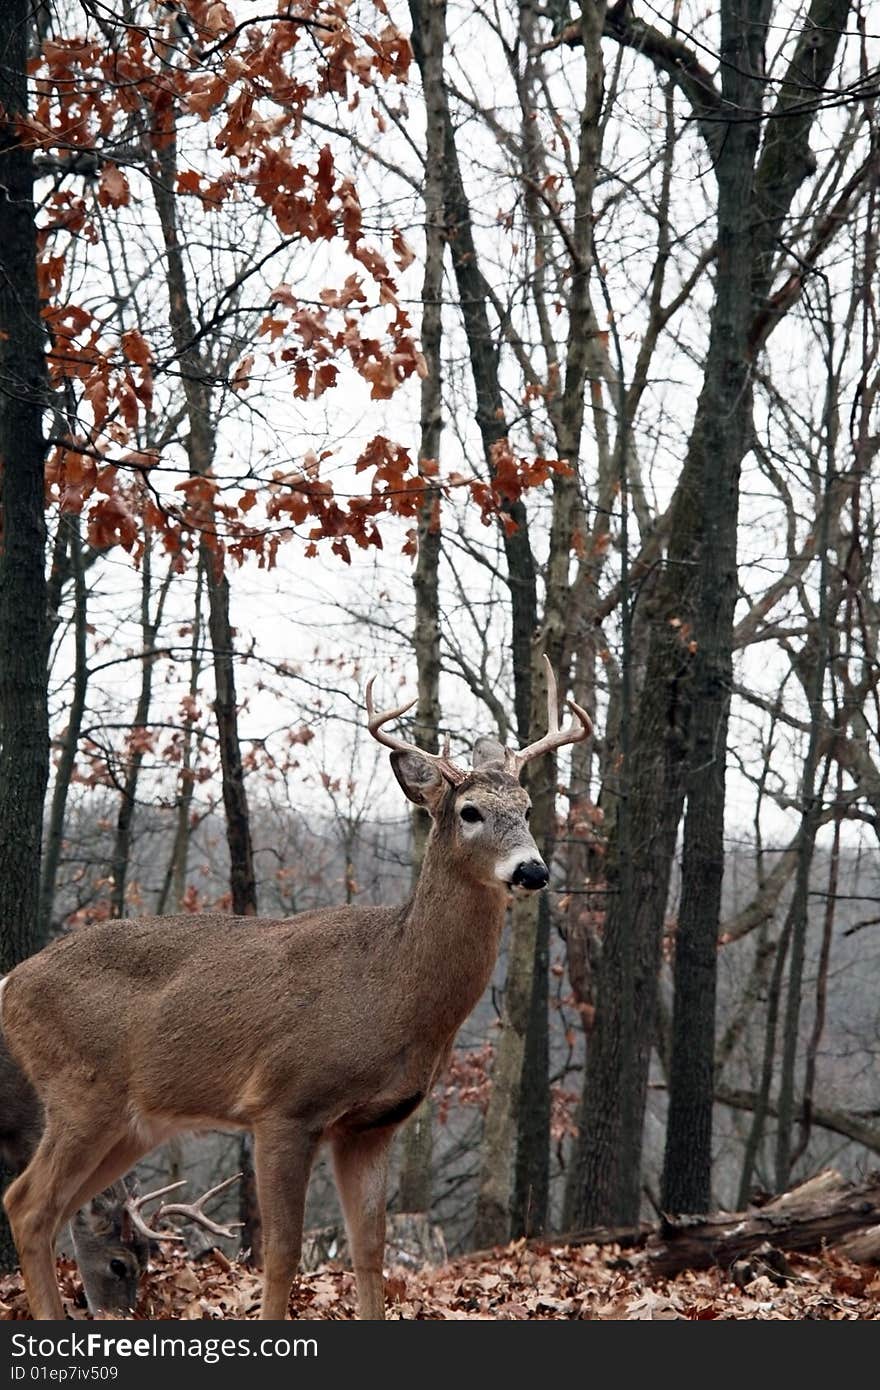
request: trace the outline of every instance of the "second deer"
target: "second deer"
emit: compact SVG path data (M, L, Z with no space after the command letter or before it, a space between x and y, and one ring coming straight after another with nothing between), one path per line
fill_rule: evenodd
M70 1236L88 1309L95 1316L124 1316L133 1312L138 1300L141 1279L148 1267L151 1242L182 1240L176 1230L157 1228L156 1223L173 1215L208 1230L213 1236L234 1237L234 1229L217 1223L205 1213L203 1205L238 1179L237 1174L204 1193L196 1202L189 1204L163 1204L152 1212L150 1226L142 1214L147 1205L186 1184L180 1182L140 1195L136 1180L121 1178L89 1198L70 1218ZM15 1175L24 1170L37 1148L43 1128L42 1109L36 1092L11 1056L0 1035L0 1159Z
M147 1266L149 1257L149 1234L137 1226L132 1214L130 1193L121 1179L105 1190L93 1194L71 1218L70 1234L88 1308L93 1315L106 1314L124 1315L132 1311L137 1300L140 1278ZM13 1173L22 1172L36 1150L42 1130L42 1115L38 1097L0 1038L0 1158Z
M415 893L403 906L323 908L280 920L209 915L106 921L78 930L16 967L2 982L0 1021L7 1044L39 1095L46 1123L33 1160L6 1192L5 1201L34 1318L62 1317L52 1252L57 1230L84 1202L174 1133L201 1128L252 1129L264 1242L263 1319L283 1319L300 1258L305 1191L317 1147L329 1141L354 1264L360 1319L384 1318L383 1256L388 1158L394 1132L427 1095L448 1057L458 1029L486 989L496 960L510 887L533 891L545 887L550 876L528 828L530 798L518 779L527 761L590 735L587 712L569 700L576 721L560 730L555 679L548 665L548 734L516 753L481 738L470 770L415 748L385 730L411 706L376 712L367 686L368 728L391 751L391 766L406 797L429 812L433 823Z

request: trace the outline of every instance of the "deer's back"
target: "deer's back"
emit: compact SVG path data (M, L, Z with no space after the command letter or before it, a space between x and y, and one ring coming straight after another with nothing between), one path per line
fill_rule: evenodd
M134 1114L187 1113L195 1120L223 1120L248 1126L263 1109L279 1104L278 1088L288 1088L291 1106L301 1111L332 1109L334 1096L360 1089L368 1096L396 1061L396 1040L407 1001L388 972L387 948L400 930L400 909L343 908L282 919L196 916L106 922L79 929L18 966L7 978L2 1005L4 1030L14 1054L40 1091L56 1083L126 1094ZM362 1041L358 1049L350 1048L353 1034Z

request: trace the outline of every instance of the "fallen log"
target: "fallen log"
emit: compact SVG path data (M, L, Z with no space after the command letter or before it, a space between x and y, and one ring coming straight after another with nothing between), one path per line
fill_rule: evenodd
M865 1230L861 1230L837 1243L834 1248L836 1253L843 1255L857 1264L872 1266L880 1266L880 1225L875 1225Z
M847 1182L835 1170L827 1170L763 1206L752 1206L744 1212L680 1218L666 1217L646 1242L643 1250L632 1262L658 1276L671 1276L685 1269L707 1268L715 1265L729 1269L765 1242L777 1250L808 1251L838 1245L844 1238L880 1224L880 1173L871 1174L867 1180L858 1184ZM847 1253L852 1259L851 1250L856 1247L851 1239Z

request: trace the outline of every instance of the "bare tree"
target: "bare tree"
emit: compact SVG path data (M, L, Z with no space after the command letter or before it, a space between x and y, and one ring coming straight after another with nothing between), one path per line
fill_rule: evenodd
M37 283L32 157L16 124L28 111L27 69L30 10L29 0L14 0L7 9L0 48L0 508L0 880L2 896L0 939L0 972L5 972L31 952L37 937L43 804L49 765L46 658L46 589L44 569L45 526L43 472L46 448L43 425L46 396L45 348ZM8 1267L12 1254L5 1222L0 1233L0 1264Z

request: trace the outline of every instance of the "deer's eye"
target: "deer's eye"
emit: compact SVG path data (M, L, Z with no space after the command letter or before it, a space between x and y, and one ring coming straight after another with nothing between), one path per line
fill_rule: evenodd
M110 1270L116 1277L122 1279L127 1277L129 1272L125 1262L117 1258L110 1259Z
M531 814L531 809L532 811L531 805L525 809L525 817L526 821L529 821Z
M461 819L468 823L475 823L482 822L484 817L476 807L472 806L466 806L461 809L460 814Z

